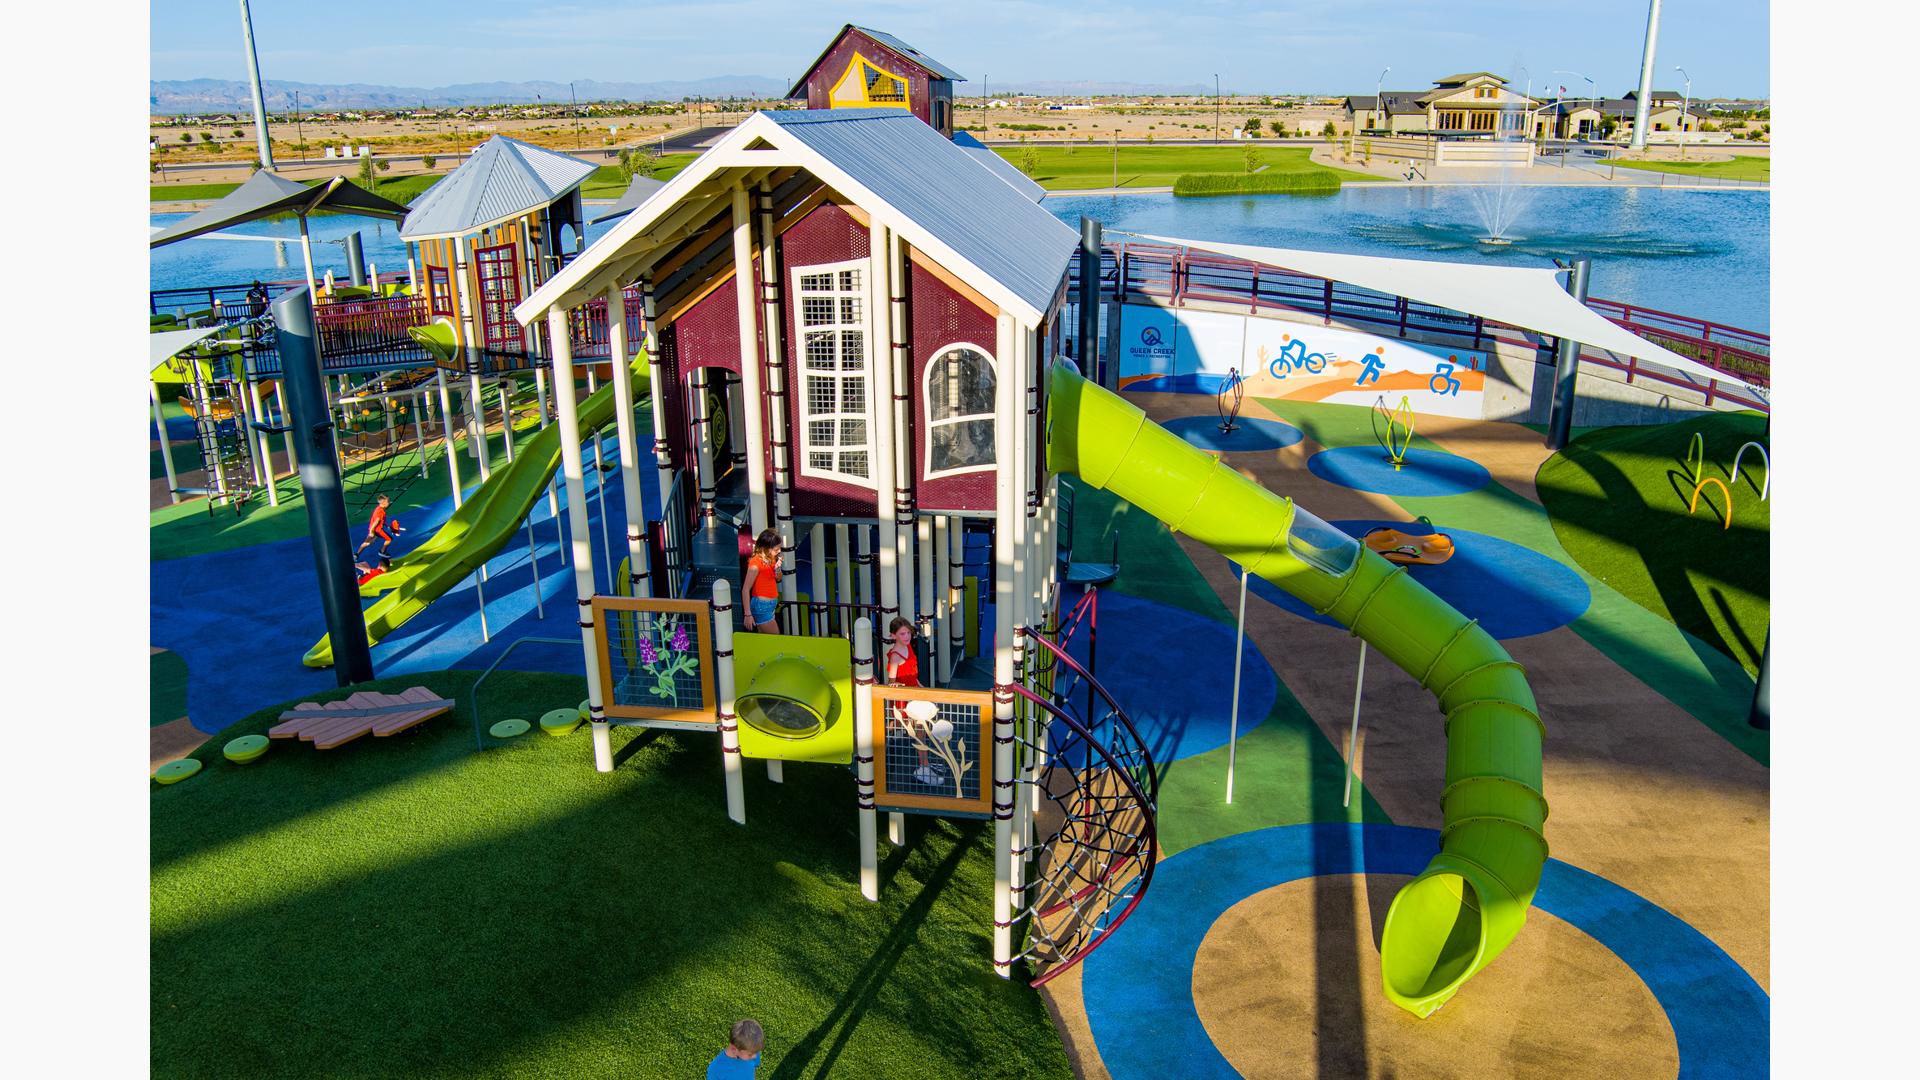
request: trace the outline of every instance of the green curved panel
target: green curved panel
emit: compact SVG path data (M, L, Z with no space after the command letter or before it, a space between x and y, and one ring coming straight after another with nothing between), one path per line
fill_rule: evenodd
M375 643L429 606L435 599L468 576L515 535L521 523L543 495L561 460L560 425L552 424L517 446L513 460L492 471L490 478L475 490L436 533L414 550L395 560L389 572L373 579L363 591L378 584L382 595L365 612L369 644ZM611 421L616 411L611 381L578 406L581 431L596 430ZM331 642L324 636L302 659L307 667L326 667L332 664ZM644 352L633 363L635 400L650 392Z
M1291 593L1348 628L1435 694L1444 717L1447 745L1441 851L1393 900L1382 935L1383 985L1389 1000L1420 1017L1428 1016L1508 945L1521 929L1547 857L1541 747L1544 729L1523 670L1490 635L1386 559L1150 421L1140 409L1080 377L1069 365L1057 364L1051 370L1046 454L1048 467L1107 489Z

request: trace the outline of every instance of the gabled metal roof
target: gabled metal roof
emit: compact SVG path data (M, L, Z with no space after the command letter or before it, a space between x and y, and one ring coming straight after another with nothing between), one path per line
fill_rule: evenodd
M911 114L885 108L773 112L762 115L831 162L898 212L932 234L967 261L1002 284L1038 312L1045 313L1078 246L1078 234L1044 210L994 170Z
M597 167L579 159L502 136L493 136L467 160L417 198L398 231L405 240L468 234L551 204L579 186Z
M790 99L804 96L806 82L839 41L850 31L856 31L893 50L920 66L937 78L958 82L967 81L965 77L890 34L852 24L846 24L833 37L822 51L807 67L789 90L786 97Z
M631 281L726 203L733 186L797 167L900 232L902 238L1026 325L1037 325L1051 308L1078 244L1078 234L1029 199L987 165L906 112L884 109L756 112L515 307L514 316L524 325L555 308L574 305L615 284Z
M956 131L952 141L1030 200L1037 203L1045 196L1045 189L1022 172L1010 162L977 140L968 132Z

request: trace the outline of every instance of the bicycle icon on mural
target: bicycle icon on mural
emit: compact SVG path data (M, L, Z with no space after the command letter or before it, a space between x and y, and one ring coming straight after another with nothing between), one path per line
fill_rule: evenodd
M1286 379L1289 373L1296 371L1317 375L1323 372L1327 365L1327 357L1320 353L1308 353L1303 343L1295 338L1289 341L1272 360L1268 361L1268 352L1265 346L1260 347L1258 354L1262 362L1267 364L1269 374L1275 379Z

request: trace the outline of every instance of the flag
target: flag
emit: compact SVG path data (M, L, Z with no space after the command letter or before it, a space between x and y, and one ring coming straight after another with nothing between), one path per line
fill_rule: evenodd
M1559 92L1562 96L1567 92L1567 88L1564 84L1559 87Z

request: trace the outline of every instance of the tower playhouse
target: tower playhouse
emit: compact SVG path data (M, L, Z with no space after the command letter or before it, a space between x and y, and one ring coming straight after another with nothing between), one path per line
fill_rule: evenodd
M629 559L653 570L626 596L596 596L582 505L569 506L596 767L611 770L610 723L634 723L713 731L719 739L729 813L743 822L742 757L764 758L774 780L787 760L854 766L863 895L877 898L876 815L887 811L896 844L902 812L990 816L994 823L993 965L1006 976L1021 962L1039 983L1071 968L1122 925L1153 879L1157 777L1149 752L1123 709L1063 642L1090 630L1095 592L1068 593L1061 556L1063 474L1112 492L1345 625L1434 693L1448 722L1441 850L1395 898L1382 933L1383 988L1394 1004L1425 1017L1501 952L1521 929L1546 860L1540 719L1523 671L1490 635L1376 552L1156 424L1110 389L1114 364L1086 379L1059 351L1069 275L1079 238L989 164L898 108L762 112L749 117L518 306L516 319L549 325L569 484L582 469L572 403L570 319L604 304L612 357L628 357L624 297L636 285L646 314L639 363L649 371L663 511L652 558L629 527ZM778 633L735 633L741 530L780 534ZM932 688L878 685L879 634L898 617L914 628ZM966 644L988 610L990 672L968 670ZM718 445L736 434L745 459L723 474ZM966 562L969 537L986 540L992 556L977 571ZM976 610L964 600L971 577L992 602Z

